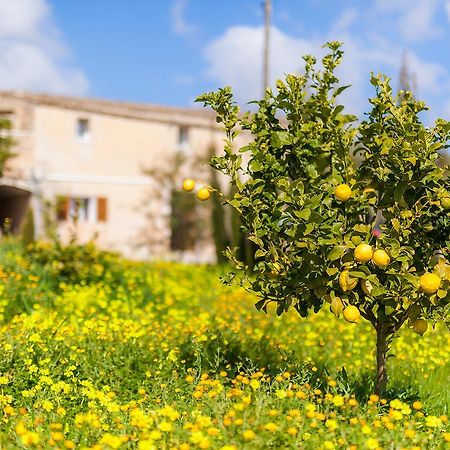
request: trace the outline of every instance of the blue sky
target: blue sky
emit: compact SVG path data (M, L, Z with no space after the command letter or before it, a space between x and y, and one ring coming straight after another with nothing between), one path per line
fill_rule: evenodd
M0 61L0 88L32 90L186 106L202 91L213 89L231 83L241 104L261 94L262 19L261 0L228 0L224 3L201 0L83 0L73 1L51 0L0 0L0 47L3 57ZM406 50L410 66L416 76L419 96L427 101L432 108L430 118L440 115L450 119L450 0L273 0L273 17L271 79L277 78L287 72L301 70L301 55L308 53L320 54L320 45L329 40L342 40L347 53L341 72L342 82L354 85L344 99L353 111L360 113L367 108L367 97L371 92L368 82L370 71L382 71L393 77L395 87L403 54Z

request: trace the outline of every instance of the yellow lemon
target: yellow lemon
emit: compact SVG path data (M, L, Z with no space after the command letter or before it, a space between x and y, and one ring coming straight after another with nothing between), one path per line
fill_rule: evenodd
M361 288L365 294L369 296L371 294L372 288L372 283L371 285L370 281L361 279L360 284Z
M184 191L191 192L195 187L195 181L192 179L185 179L183 182L182 186Z
M211 195L210 191L206 188L204 187L200 189L199 189L197 193L197 198L202 201L205 201L209 199Z
M339 201L346 202L351 197L352 193L352 191L350 187L346 184L340 184L342 185L338 185L335 189L335 195L336 199L341 200Z
M423 319L416 319L412 324L412 328L415 333L422 335L427 331L428 325L427 321Z
M359 311L357 307L351 305L344 309L343 314L346 321L351 323L355 323L359 322L361 316Z
M427 294L434 294L439 288L441 283L441 279L436 274L432 273L424 273L420 278L420 286L423 292Z
M440 203L443 209L447 210L450 209L450 197L445 197L441 199Z
M344 292L352 290L357 285L358 279L350 278L349 275L349 271L347 270L343 270L340 275L339 278L339 283L341 287Z
M331 301L331 308L330 306L331 311L335 314L336 318L337 316L338 318L343 310L343 304L340 298L338 297L334 297Z
M373 253L372 247L368 244L360 244L355 248L354 253L354 258L359 262L367 262L371 260Z
M386 251L379 249L378 249L373 253L372 260L372 261L376 266L381 267L387 267L390 263L390 258Z

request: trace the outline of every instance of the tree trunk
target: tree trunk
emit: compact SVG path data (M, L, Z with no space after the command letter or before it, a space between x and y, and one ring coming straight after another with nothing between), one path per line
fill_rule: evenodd
M377 336L377 371L376 394L381 397L384 393L386 388L387 382L387 364L386 366L388 347L388 343L387 339L388 335L385 328L382 324L378 324L376 328Z

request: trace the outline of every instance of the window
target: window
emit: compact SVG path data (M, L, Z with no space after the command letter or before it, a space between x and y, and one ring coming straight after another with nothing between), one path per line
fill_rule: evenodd
M107 199L104 197L72 197L58 196L56 203L56 215L58 221L68 221L68 220L80 223L92 223L107 222Z
M181 152L185 152L189 150L189 128L185 126L180 126L179 128L178 143L178 150Z
M77 122L77 131L76 129L77 137L78 139L85 142L89 141L90 137L90 133L89 120L84 118L79 118Z
M88 222L89 216L89 208L91 199L87 198L71 198L69 201L69 216L73 221L82 222Z

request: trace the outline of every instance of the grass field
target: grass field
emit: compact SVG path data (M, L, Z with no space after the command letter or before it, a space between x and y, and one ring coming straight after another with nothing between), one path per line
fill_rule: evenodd
M389 394L382 400L373 395L374 334L366 323L355 325L336 318L325 309L307 320L301 319L294 311L281 318L256 311L253 297L236 287L230 288L219 284L221 269L163 263L145 265L126 262L114 257L97 253L93 248L68 252L40 245L32 251L20 251L16 244L6 243L0 248L0 352L0 448L53 448L224 449L298 448L303 449L429 449L450 447L447 415L450 407L450 333L443 326L429 331L422 337L405 328L395 342L390 367Z

